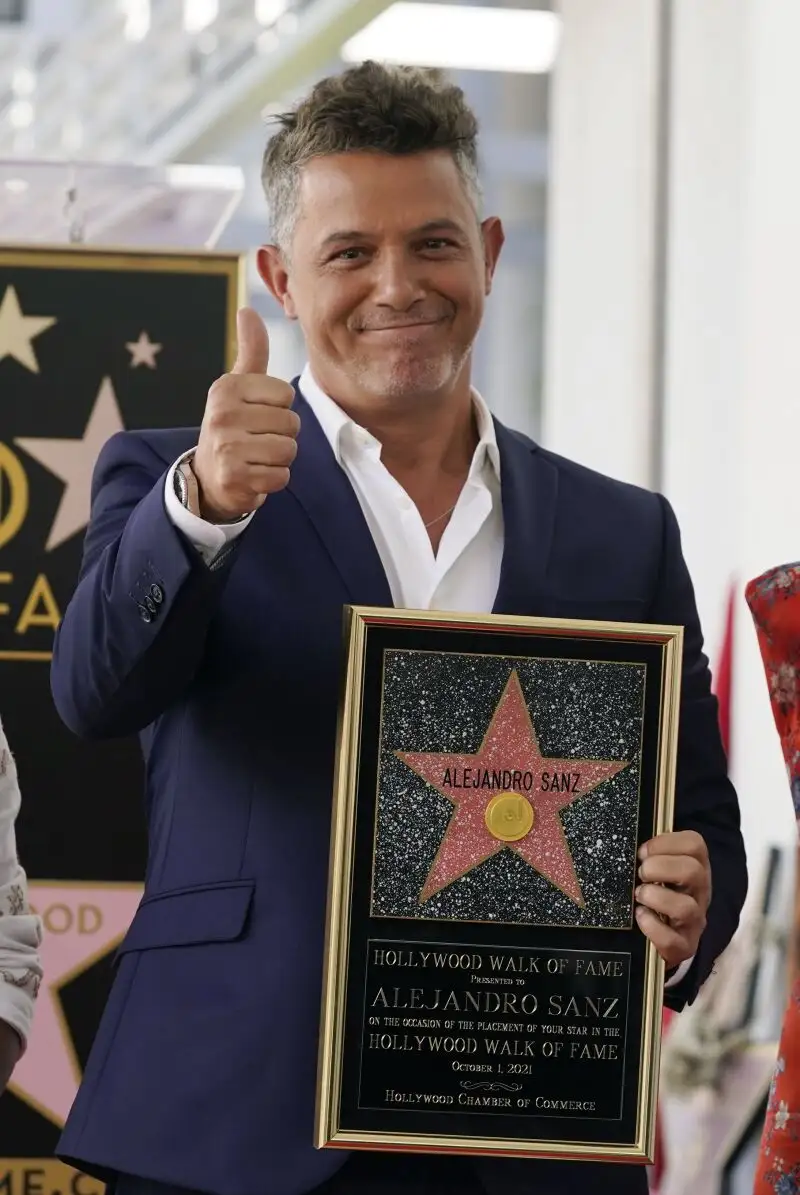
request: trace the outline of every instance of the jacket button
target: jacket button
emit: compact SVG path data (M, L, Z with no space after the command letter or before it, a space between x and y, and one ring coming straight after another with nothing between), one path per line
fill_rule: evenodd
M162 603L164 596L163 590L159 585L154 583L150 588L150 595L154 602L158 605Z
M139 603L138 607L141 619L146 623L150 623L152 620L152 616L150 612L145 605Z

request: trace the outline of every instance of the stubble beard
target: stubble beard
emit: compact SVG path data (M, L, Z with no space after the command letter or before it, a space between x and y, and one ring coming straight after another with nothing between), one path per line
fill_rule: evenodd
M409 402L425 400L441 394L453 386L468 363L472 349L471 345L458 350L453 348L436 354L416 355L412 346L401 355L381 359L363 358L353 362L353 378L361 390L375 396L397 402Z

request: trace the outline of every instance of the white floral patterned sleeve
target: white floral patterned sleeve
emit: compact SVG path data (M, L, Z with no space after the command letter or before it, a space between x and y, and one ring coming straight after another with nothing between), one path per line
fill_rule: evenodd
M16 765L0 722L0 1018L15 1029L25 1044L28 1040L35 1002L42 976L41 961L39 955L42 931L40 919L29 911L27 897L27 878L17 858L15 824L21 802Z

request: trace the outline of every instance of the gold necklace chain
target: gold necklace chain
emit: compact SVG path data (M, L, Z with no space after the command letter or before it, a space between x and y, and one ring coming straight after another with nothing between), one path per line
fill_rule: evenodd
M429 522L424 524L426 530L439 522L453 512L457 504L456 502L447 510Z

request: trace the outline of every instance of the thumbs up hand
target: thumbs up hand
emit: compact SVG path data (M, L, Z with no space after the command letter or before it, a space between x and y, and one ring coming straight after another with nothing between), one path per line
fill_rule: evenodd
M296 456L300 419L290 408L294 398L293 388L284 381L268 376L269 342L266 327L254 309L244 308L237 315L238 353L232 372L216 380L209 391L197 449L192 462L192 470L198 482L201 516L210 522L228 522L259 509L268 495L282 489L288 484L291 466Z

